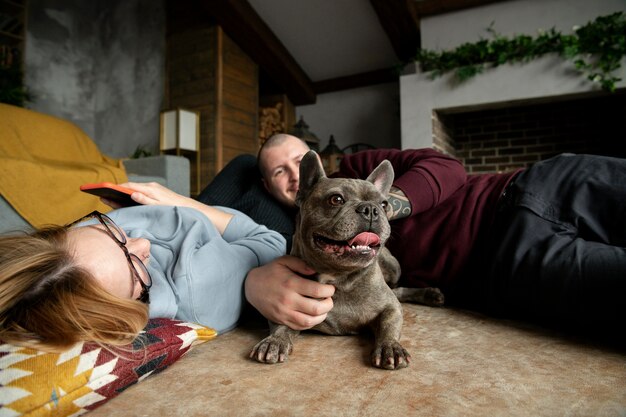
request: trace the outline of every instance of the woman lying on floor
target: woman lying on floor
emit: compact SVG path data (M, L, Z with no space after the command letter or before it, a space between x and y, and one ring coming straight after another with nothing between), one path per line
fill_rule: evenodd
M107 215L94 212L69 225L46 228L29 234L14 234L0 237L0 339L5 342L47 350L61 350L79 341L93 341L109 345L121 345L131 342L145 326L149 317L173 318L200 323L222 332L232 329L238 320L243 304L243 283L248 270L264 264L285 253L285 240L281 235L253 222L249 217L235 210L208 206L156 184L133 184L134 197L143 205L115 210Z

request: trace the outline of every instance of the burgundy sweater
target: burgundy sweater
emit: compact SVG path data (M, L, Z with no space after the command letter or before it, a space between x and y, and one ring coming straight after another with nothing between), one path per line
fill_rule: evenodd
M408 217L392 221L392 234L387 246L401 264L403 285L416 287L433 286L445 288L467 273L468 261L479 240L491 226L499 197L515 173L468 175L460 161L431 149L418 149L414 150L382 149L347 155L343 158L338 176L365 179L382 160L387 159L393 164L395 175L394 185L405 193L411 202L412 214Z

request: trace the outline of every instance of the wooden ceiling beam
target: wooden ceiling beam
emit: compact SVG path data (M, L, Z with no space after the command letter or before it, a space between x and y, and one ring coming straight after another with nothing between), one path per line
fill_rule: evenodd
M305 105L315 103L318 94L383 83L397 81L398 75L396 69L383 69L332 79L313 82L300 66L282 43L246 0L182 0L183 3L189 1L200 5L201 10L208 14L259 66L265 75L276 89L283 91L294 105ZM421 46L419 23L420 18L508 0L369 0L395 51L400 62L410 61Z
M497 2L508 1L506 0L447 0L443 1L439 0L427 0L417 1L413 0L418 19L419 18L441 14L460 10L464 9L477 7Z
M220 25L226 34L256 62L277 86L281 87L294 105L315 104L316 98L312 81L281 42L251 6L247 0L204 0L200 2L206 12L215 19L216 23Z
M369 0L372 6L377 15L379 20L389 39L399 60L405 62L414 58L420 46L420 39L419 20L415 6L415 0Z
M395 68L388 68L357 74L319 81L313 83L316 94L320 94L350 89L375 85L384 83L397 82L399 78L399 71Z

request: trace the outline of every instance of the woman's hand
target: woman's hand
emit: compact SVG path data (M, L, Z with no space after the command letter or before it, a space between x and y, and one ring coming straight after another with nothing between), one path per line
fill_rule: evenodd
M187 206L190 204L188 196L187 198L155 182L144 183L129 182L118 185L137 191L131 195L131 199L136 202L143 205L159 205L182 206ZM105 204L115 209L125 207L114 201L105 198L101 198L101 201Z
M119 185L136 191L130 196L133 200L142 205L156 205L177 206L193 208L205 214L222 235L233 215L204 204L189 197L183 196L156 182L143 183L131 182L127 182ZM102 202L114 208L120 208L120 206L110 200L102 199Z
M144 205L158 205L181 206L189 206L193 201L191 198L183 196L155 182L144 183L130 182L119 184L124 187L138 191L138 193L132 193L131 198L138 203Z
M328 312L333 308L332 296L335 290L334 286L321 283L302 277L316 273L305 262L294 256L287 255L276 259L270 263L251 270L248 274L245 283L245 294L248 301L262 314L269 320L276 323L286 325L295 330L303 330L308 329L324 321Z

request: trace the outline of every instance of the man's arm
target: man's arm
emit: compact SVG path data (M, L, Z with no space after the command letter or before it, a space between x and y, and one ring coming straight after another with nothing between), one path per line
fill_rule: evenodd
M392 204L395 218L421 213L434 207L444 201L466 183L467 175L461 161L430 148L401 150L397 149L381 149L371 150L345 155L341 163L339 172L334 176L365 179L385 158L390 161L394 169L394 181L393 185L397 190L401 190L404 196L395 192ZM410 204L410 213L406 210Z
M392 186L388 197L388 201L391 208L391 214L389 220L399 219L410 216L411 212L411 204L409 200L402 190L394 186Z

